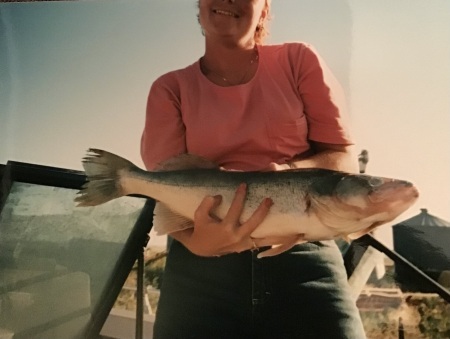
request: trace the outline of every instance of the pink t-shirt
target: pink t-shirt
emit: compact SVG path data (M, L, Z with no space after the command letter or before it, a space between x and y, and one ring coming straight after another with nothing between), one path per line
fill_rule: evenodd
M284 163L296 155L307 152L310 148L308 140L334 144L352 145L345 120L346 111L344 95L340 86L328 68L310 45L299 43L288 43L280 45L258 46L259 64L255 76L246 84L227 87L218 86L207 79L201 72L199 61L185 68L164 74L154 82L149 93L145 126L141 142L141 154L147 168L152 169L164 160L182 153L190 153L204 157L225 168L241 170L257 170L267 167L270 162Z

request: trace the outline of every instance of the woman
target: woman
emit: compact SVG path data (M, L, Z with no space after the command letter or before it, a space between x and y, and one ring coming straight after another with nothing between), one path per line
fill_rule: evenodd
M354 172L356 164L350 151L352 143L344 121L345 108L340 87L311 46L301 43L262 46L270 5L270 0L200 0L198 17L205 39L205 53L197 62L183 69L167 73L153 83L148 99L146 122L141 145L142 157L148 169L154 169L159 163L181 153L191 153L204 157L229 170L281 170L289 168L319 167ZM170 234L174 239L168 256L154 330L154 339L175 338L306 338L361 339L365 337L354 301L350 297L341 255L333 241L296 245L280 255L258 259L257 255L274 245L286 245L293 241L289 238L253 239L249 236L270 211L271 200L266 198L247 221L238 224L245 198L246 190L244 183L238 189L227 215L222 221L214 217L214 210L220 203L220 197L205 197L195 213L194 228Z

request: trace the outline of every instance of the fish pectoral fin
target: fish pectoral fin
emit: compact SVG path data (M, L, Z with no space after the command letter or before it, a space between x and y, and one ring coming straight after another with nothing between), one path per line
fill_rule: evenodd
M157 235L164 235L185 229L194 227L194 223L191 219L187 218L172 210L164 204L160 202L157 202L154 211L154 220L153 218L154 229Z
M370 232L370 228L367 228L367 229L356 232L343 236L342 238L348 243L352 242L352 241L357 239Z
M366 234L369 233L377 227L383 224L383 222L374 222L372 225L362 230L352 233L343 236L343 239L348 242L350 242L361 237Z
M213 162L205 158L191 154L181 154L171 158L167 160L160 163L155 169L155 171L173 171L178 170L201 169L219 169L219 166Z

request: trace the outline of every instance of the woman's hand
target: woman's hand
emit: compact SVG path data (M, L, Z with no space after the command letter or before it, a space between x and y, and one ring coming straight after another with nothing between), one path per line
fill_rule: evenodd
M279 164L274 162L271 162L263 171L269 172L270 171L280 171L292 169L292 167L287 163L283 164Z
M218 256L253 249L257 246L250 235L259 225L264 219L269 212L270 208L273 204L272 200L269 198L264 199L248 220L240 224L240 219L244 206L247 189L246 184L241 184L237 190L235 196L225 217L221 220L214 215L214 211L220 204L222 200L222 196L209 196L205 197L197 209L194 216L194 227L177 232L171 233L174 238L182 243L193 253L200 256Z
M311 146L311 150L296 156L285 163L281 163L281 164L273 162L268 165L263 171L281 171L290 169L313 168L322 168L353 173L358 173L357 159L354 155L354 146L324 143L319 142L309 141Z

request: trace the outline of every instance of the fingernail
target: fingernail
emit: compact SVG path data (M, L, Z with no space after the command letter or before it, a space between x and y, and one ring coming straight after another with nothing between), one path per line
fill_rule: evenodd
M274 203L272 199L270 198L266 198L264 203L266 203L264 204L268 207L271 207Z
M247 184L245 183L241 183L238 187L237 191L238 189L238 191L242 191L246 190L247 186Z

